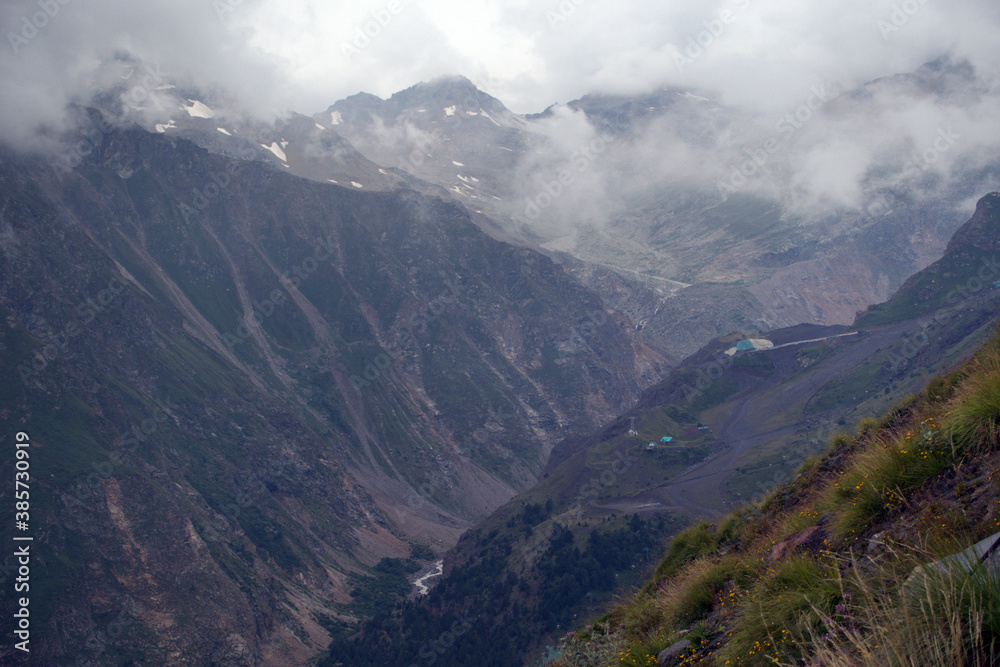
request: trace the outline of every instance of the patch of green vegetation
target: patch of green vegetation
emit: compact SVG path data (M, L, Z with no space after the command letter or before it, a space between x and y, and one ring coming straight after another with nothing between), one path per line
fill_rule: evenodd
M601 618L605 636L586 632L555 665L650 665L659 651L683 636L703 635L682 663L723 665L814 664L877 667L891 663L993 665L1000 656L999 586L995 577L979 577L975 571L939 577L927 563L953 554L995 532L1000 524L991 508L1000 492L995 458L1000 437L1000 332L960 369L928 385L921 397L909 397L880 418L861 421L857 437L838 435L829 454L803 465L798 477L759 502L724 517L718 527L703 522L676 535L654 575L637 594ZM925 589L914 595L914 586L923 586L920 572L931 573ZM777 452L754 461L752 473Z
M760 377L767 376L775 370L775 365L768 354L761 352L738 354L733 358L732 363L733 367L749 374Z
M698 558L714 552L717 548L719 543L713 526L706 522L702 522L681 532L672 539L665 555L655 570L654 579L664 579L675 574L684 566Z
M905 285L887 302L870 307L856 319L855 326L868 327L915 318L942 308L970 308L975 299L991 291L991 283L999 278L990 249L969 240L977 234L995 234L1000 214L994 205L984 210L989 219L977 221L978 229L962 237L963 243L950 247L941 259L909 279Z
M726 584L740 575L738 560L734 558L728 558L711 565L697 576L686 586L670 599L667 612L667 616L676 628L685 628L708 615L715 603L716 598Z
M277 565L287 572L292 573L302 568L303 564L290 542L291 536L280 525L253 506L249 506L242 509L238 518L239 523L249 538L256 547L268 553L274 560Z
M351 573L350 578L354 585L350 592L352 599L349 610L365 617L370 617L394 604L409 594L413 587L409 580L410 576L419 571L420 567L413 559L383 558L372 568L370 577Z
M830 357L835 355L835 351L833 347L826 343L818 345L813 345L802 348L798 351L796 357L801 365L808 366L822 361Z
M745 612L739 616L730 639L717 655L717 660L753 664L767 664L767 660L783 662L802 660L802 652L798 645L803 638L820 635L824 630L822 619L835 614L837 604L843 601L844 592L836 569L811 557L794 557L778 563L768 570L753 584L733 596L741 596ZM760 660L747 659L755 655L760 656Z
M731 378L722 378L712 382L703 390L699 390L689 404L688 409L697 413L702 412L712 407L723 404L730 396L736 394L739 390L739 386L736 380Z
M827 445L823 443L816 448L805 443L796 443L787 449L761 453L752 460L737 467L734 472L726 481L727 490L745 500L749 500L760 497L776 487L789 481L801 464L802 458L825 450Z
M434 558L435 554L433 550L428 545L414 542L410 543L410 556L412 560L425 561Z
M806 415L823 413L847 406L853 406L866 399L874 388L887 386L892 374L881 359L868 359L849 370L838 375L819 390L807 403L804 411Z
M501 534L498 530L472 536L478 543L475 552L483 555L456 567L426 595L416 600L379 610L371 619L361 623L354 637L338 639L331 645L329 657L320 664L325 667L339 664L360 667L405 664L446 633L450 634L448 651L436 652L435 664L458 667L468 665L472 655L478 664L507 667L524 664L523 649L537 642L538 637L570 624L575 615L586 613L587 606L604 598L627 579L626 574L639 571L647 553L661 544L662 536L676 528L676 519L663 515L647 519L633 515L588 532L556 525L537 546L537 559L528 569L512 556L524 549L526 540L535 540L512 531ZM470 619L466 628L456 633L464 618ZM538 512L543 510L529 510L529 522Z

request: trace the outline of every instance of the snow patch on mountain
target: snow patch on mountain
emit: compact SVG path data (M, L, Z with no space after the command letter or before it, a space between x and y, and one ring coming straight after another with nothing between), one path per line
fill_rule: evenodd
M277 142L272 142L272 145L259 144L264 148L270 151L277 157L284 162L287 162L287 158L284 152Z
M187 112L191 117L210 118L215 117L215 112L205 104L197 100L188 99L188 102L191 102L191 106L182 106L181 108Z
M680 94L681 96L696 100L697 101L703 101L705 102L712 101L708 98L703 97L697 95L690 92L685 92Z

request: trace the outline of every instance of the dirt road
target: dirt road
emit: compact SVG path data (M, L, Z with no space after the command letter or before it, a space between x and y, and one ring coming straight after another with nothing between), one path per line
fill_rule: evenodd
M805 406L812 396L835 377L853 368L877 351L903 335L919 328L919 322L911 321L866 331L845 342L835 355L788 379L779 378L769 387L736 395L723 410L718 412L714 422L708 422L722 445L711 457L693 466L659 486L632 497L603 502L593 508L606 511L658 511L679 510L698 518L713 518L725 512L729 503L735 500L727 490L726 482L753 451L773 441L790 441L802 427Z

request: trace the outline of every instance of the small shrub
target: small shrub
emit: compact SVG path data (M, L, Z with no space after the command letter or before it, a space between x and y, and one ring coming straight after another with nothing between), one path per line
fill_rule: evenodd
M894 437L883 434L875 438L853 461L848 471L841 475L828 490L826 503L835 515L831 529L833 536L840 541L855 538L882 517L886 511L902 500L901 491L923 484L956 462L956 451L939 433L933 418L927 418L915 429Z
M664 591L664 615L668 624L680 629L702 619L710 613L714 605L716 597L726 583L735 576L737 562L736 558L726 558L716 563L706 560L700 561L689 567L682 576Z
M961 377L957 373L953 373L946 376L936 377L929 382L925 388L924 395L929 402L937 402L944 401L952 397Z
M687 564L699 557L715 551L717 544L716 538L711 529L711 525L705 521L689 528L676 535L671 542L666 555L658 566L654 576L657 580L661 580L674 574Z
M836 433L831 440L831 449L835 450L844 447L849 446L854 443L854 438L844 433ZM842 424L847 422L841 418L837 423Z
M895 558L875 572L864 572L855 561L851 568L854 594L845 607L844 613L851 618L850 628L836 625L820 633L815 632L801 645L809 658L808 664L830 667L911 667L919 665L939 665L949 667L986 667L1000 662L1000 579L981 565L969 571L956 567L939 570L923 567L906 576L913 561L912 557L895 554Z
M719 653L719 665L728 660L733 664L770 664L779 659L798 660L801 654L800 641L822 628L824 619L835 613L836 605L843 600L844 592L835 568L823 564L811 557L797 557L778 563L744 596L732 637Z
M967 450L977 451L987 446L995 446L1000 440L1000 375L1000 371L995 371L986 375L967 382L960 390L951 411L947 417L946 431L954 440L956 444Z

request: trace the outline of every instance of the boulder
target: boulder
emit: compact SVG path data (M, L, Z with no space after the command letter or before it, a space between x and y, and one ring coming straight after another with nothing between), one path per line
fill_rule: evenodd
M795 548L812 543L821 543L823 535L821 526L812 526L781 541L772 548L769 557L770 562L775 562L784 558L792 552Z
M683 653L692 646L692 641L684 639L678 642L660 652L657 658L657 664L661 667L667 667L671 665L675 665L679 660Z

